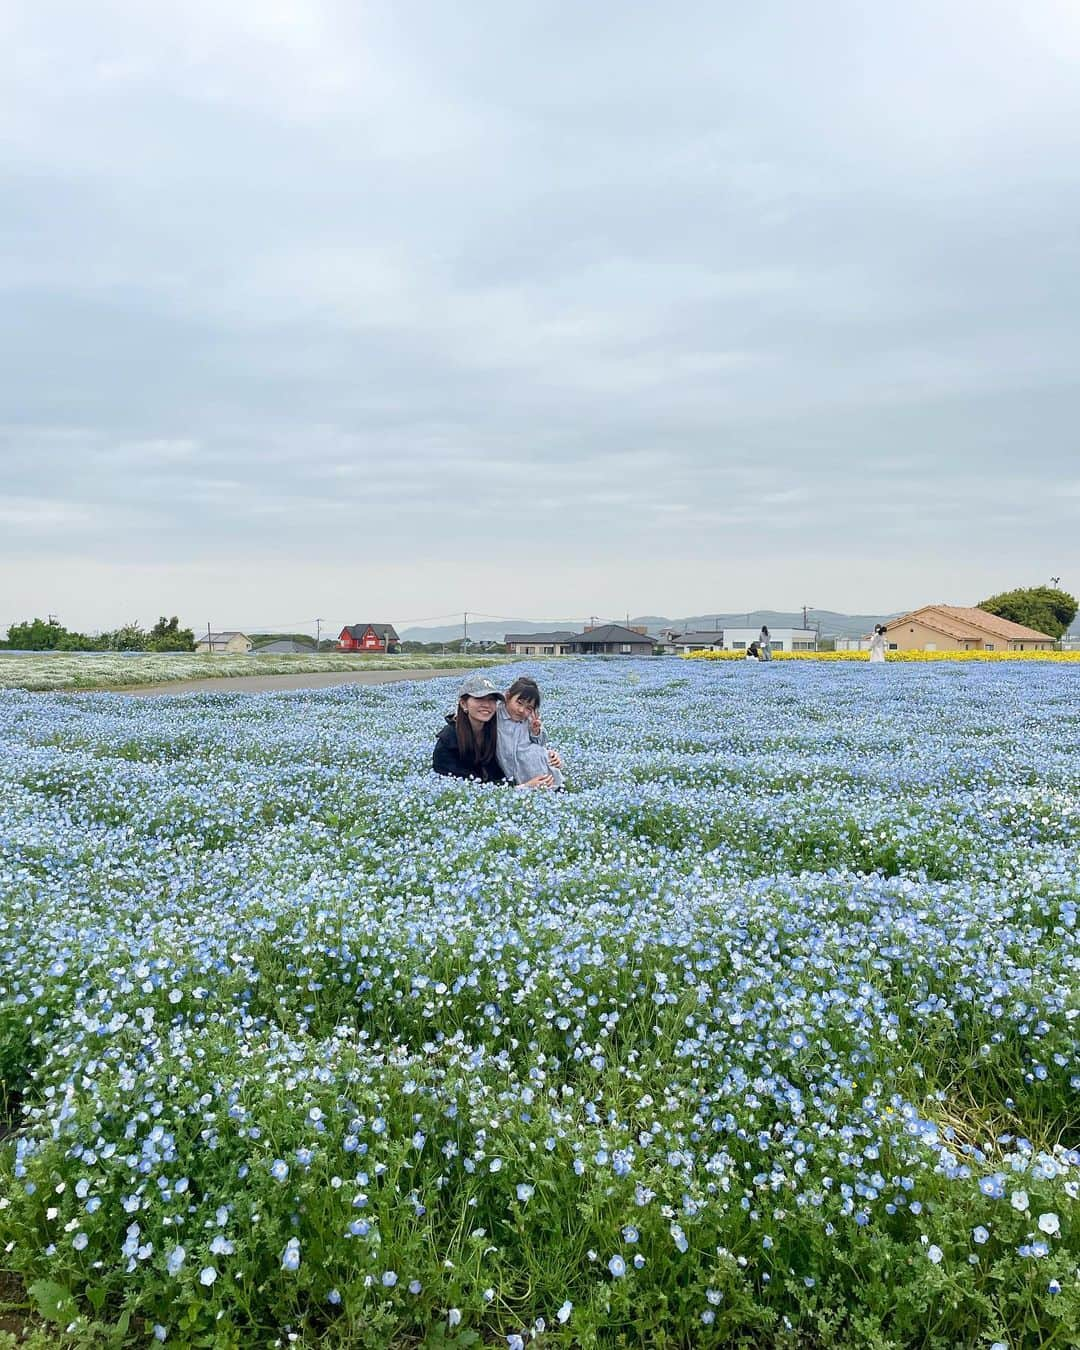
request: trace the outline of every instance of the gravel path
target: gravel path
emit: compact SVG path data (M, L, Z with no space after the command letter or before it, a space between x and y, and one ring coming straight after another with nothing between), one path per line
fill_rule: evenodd
M406 680L423 680L442 677L449 678L463 678L467 671L450 669L394 669L322 673L300 673L292 675L269 675L246 677L242 676L199 679L133 686L111 691L139 696L201 692L263 692L277 690L314 689L346 684L375 685Z

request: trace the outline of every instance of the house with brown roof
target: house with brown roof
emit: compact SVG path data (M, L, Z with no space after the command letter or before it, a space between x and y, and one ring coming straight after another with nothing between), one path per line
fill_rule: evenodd
M1001 651L1052 650L1057 643L1054 637L976 608L944 605L928 605L889 621L886 627L886 641L889 650L968 650Z

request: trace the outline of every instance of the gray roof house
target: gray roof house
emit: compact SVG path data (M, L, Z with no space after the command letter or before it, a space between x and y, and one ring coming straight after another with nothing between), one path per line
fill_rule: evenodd
M569 645L580 635L569 631L552 631L522 634L507 633L504 638L506 649L509 654L528 655L564 655L569 649Z
M246 634L233 630L218 632L212 632L203 635L196 640L196 653L247 653L251 651L253 644Z
M665 651L678 653L689 651L723 649L723 630L689 630L681 633L672 632L667 635L663 643Z
M574 635L570 647L571 652L581 654L635 656L652 656L657 642L647 634L616 624L608 624Z
M310 654L314 652L314 644L303 644L291 639L279 639L257 646L256 651L260 654Z

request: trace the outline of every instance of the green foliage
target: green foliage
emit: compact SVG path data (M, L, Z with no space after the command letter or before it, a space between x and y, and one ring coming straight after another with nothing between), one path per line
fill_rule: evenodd
M995 595L979 603L978 607L990 613L1058 638L1067 631L1077 613L1078 601L1072 594L1047 586L1021 588Z
M147 649L148 638L146 632L140 626L136 620L121 627L114 631L102 634L97 645L103 650L126 651L139 651Z
M179 629L179 618L162 616L148 633L135 621L95 637L69 630L57 621L38 618L11 625L5 646L13 650L36 651L194 651L195 645L192 629Z
M81 634L70 632L58 621L35 618L31 621L24 621L10 626L5 646L14 650L40 651L57 650L91 650L96 646L95 641Z
M146 649L153 651L195 651L195 642L193 632L190 628L180 629L177 615L168 618L161 616L150 632L146 640Z

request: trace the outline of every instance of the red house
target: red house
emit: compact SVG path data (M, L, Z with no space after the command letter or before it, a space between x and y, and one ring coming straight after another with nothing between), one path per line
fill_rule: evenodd
M392 625L384 623L360 623L343 628L338 639L340 650L348 652L379 653L398 652L400 639Z

